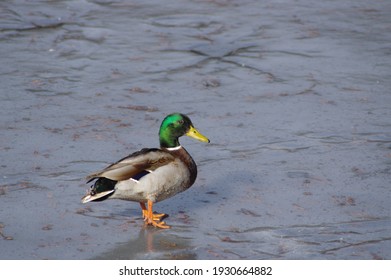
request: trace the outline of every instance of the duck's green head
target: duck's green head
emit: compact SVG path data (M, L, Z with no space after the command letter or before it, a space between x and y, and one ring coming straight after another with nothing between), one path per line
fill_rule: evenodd
M183 114L178 113L174 113L167 116L163 121L161 125L159 133L160 145L163 148L171 148L176 147L180 145L178 139L180 137L184 135L191 137L203 142L210 142L208 138L203 135L195 129L189 117Z

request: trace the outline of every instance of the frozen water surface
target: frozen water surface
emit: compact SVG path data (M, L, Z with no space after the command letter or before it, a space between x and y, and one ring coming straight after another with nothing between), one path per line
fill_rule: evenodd
M0 259L391 259L391 57L391 6L388 1L343 0L339 1L239 1L232 0L200 1L128 1L124 0L44 1L17 0L0 2L0 82L1 86L0 135L1 172L0 185ZM85 176L138 149L158 146L157 132L162 118L175 110L189 114L197 128L212 140L209 145L185 138L180 142L191 152L199 167L199 177L191 189L156 205L156 210L170 214L166 221L173 229L163 230L143 226L139 204L116 200L81 205L80 199L86 192Z

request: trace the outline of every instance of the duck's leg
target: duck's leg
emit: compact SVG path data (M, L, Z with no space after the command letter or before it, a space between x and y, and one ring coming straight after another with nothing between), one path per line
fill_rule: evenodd
M144 219L145 221L147 214L147 207L146 209L145 203L141 202L139 203L141 208L142 208L142 216Z
M149 200L148 201L148 207L145 206L145 203L141 203L140 201L140 205L142 209L142 213L144 220L147 225L152 225L156 227L168 229L166 228L170 228L170 226L166 225L165 222L159 220L165 215L164 213L160 213L154 214L153 211L153 202Z
M147 215L148 211L146 205L145 207L145 203L141 202L140 201L140 206L142 209L142 216L144 219L145 220L147 219ZM153 216L153 220L158 221L160 221L162 217L166 215L167 214L161 213L154 213L152 214Z

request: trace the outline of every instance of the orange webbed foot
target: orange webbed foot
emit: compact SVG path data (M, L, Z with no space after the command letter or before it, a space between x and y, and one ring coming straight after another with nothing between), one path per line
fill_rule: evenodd
M140 203L140 205L142 209L142 215L144 219L146 225L152 225L156 227L166 229L171 228L163 221L161 221L162 218L166 216L166 214L162 213L153 213L153 203L152 201L148 201L148 207L146 207L144 203Z

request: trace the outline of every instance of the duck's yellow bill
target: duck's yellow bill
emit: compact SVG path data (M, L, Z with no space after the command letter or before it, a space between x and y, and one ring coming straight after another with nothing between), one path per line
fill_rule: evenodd
M192 126L190 126L190 128L188 132L185 134L190 137L191 137L200 141L209 143L211 141L208 138L203 135L196 129Z

